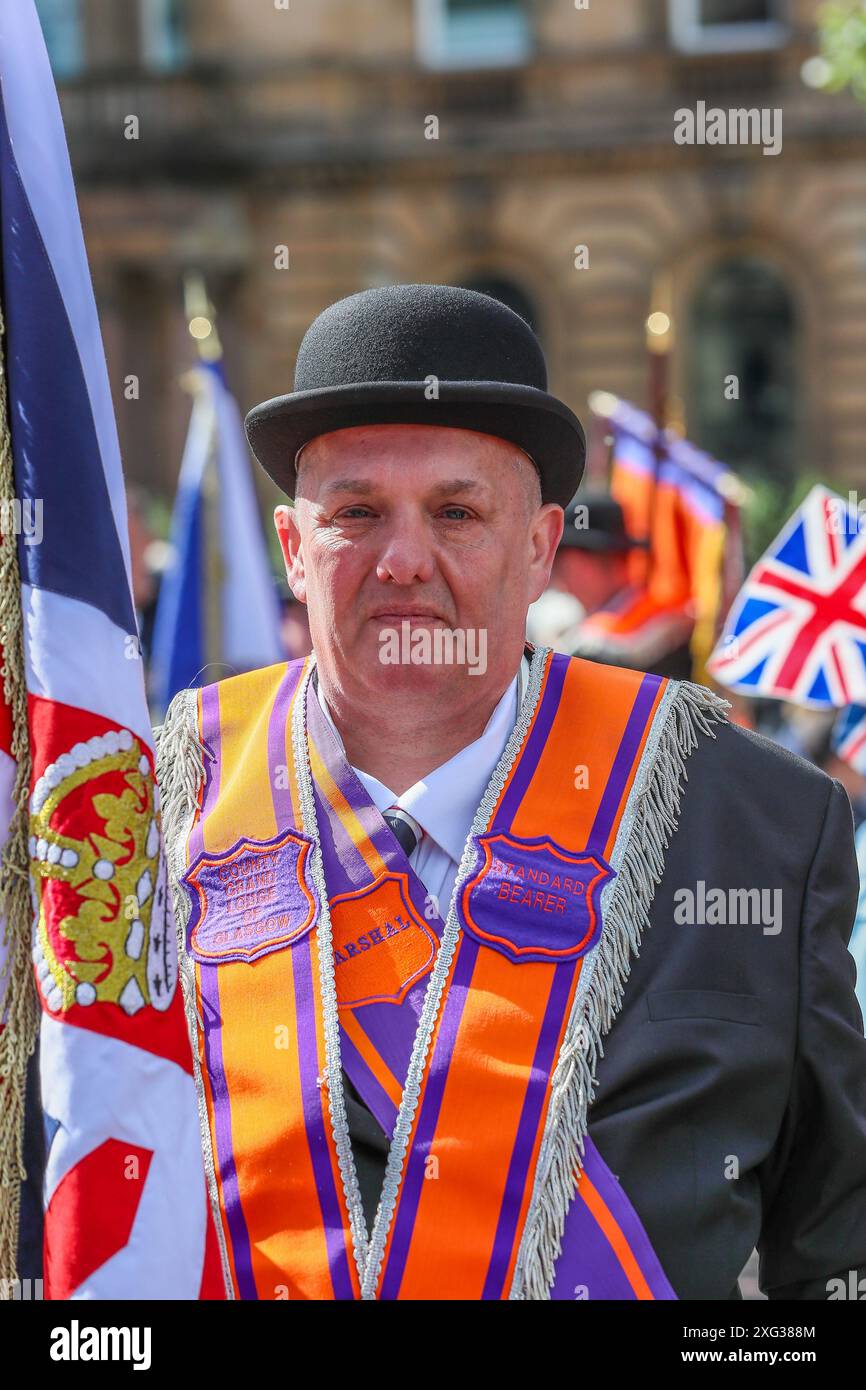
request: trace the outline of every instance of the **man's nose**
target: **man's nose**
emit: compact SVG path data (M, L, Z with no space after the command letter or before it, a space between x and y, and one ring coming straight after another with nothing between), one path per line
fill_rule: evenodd
M391 521L383 538L383 546L377 562L377 577L382 582L393 582L403 587L418 582L429 582L435 570L432 540L425 519L419 514L403 512Z

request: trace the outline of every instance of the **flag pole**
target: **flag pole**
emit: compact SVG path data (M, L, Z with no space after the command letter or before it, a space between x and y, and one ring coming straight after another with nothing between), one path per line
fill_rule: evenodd
M649 312L645 324L645 338L648 360L648 406L656 428L653 446L654 463L653 478L647 521L647 541L645 583L649 585L654 561L654 548L653 543L655 512L661 463L666 450L665 433L668 418L670 361L674 338L671 276L666 273L655 275L652 286Z
M29 883L29 792L31 768L20 583L13 509L15 490L4 351L5 327L0 304L0 537L0 674L2 697L11 718L11 754L16 766L12 795L14 811L0 859L0 916L5 969L0 972L0 1301L13 1298L16 1278L22 1183L27 1176L23 1161L27 1064L35 1049L40 1013L31 960L33 913Z
M205 605L205 650L209 661L219 661L223 650L222 607L218 597L225 579L225 567L220 547L219 508L220 502L216 460L217 440L214 432L211 438L210 454L203 478L204 559L205 567L203 577L207 598ZM204 276L199 270L189 270L184 277L184 303L189 334L195 341L200 361L207 366L222 362L222 348L216 325L216 310L208 294Z
M188 328L191 337L195 340L200 359L205 362L213 363L222 360L222 346L217 332L215 308L208 295L205 281L201 271L190 270L185 273L183 282L184 290L184 304Z

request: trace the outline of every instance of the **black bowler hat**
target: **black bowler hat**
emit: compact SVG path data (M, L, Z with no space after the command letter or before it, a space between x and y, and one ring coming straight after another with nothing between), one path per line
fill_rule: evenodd
M533 459L540 475L543 501L566 505L579 483L585 462L585 437L580 422L567 406L547 392L547 372L541 345L526 321L499 300L478 292L446 285L412 284L369 289L338 301L320 313L306 332L298 351L293 392L257 405L245 418L247 436L255 457L282 490L294 495L296 457L302 446L321 433L364 424L409 423L456 427L496 435L515 444Z
M565 509L565 522L560 547L585 550L601 553L622 553L634 548L647 549L647 542L633 538L627 533L623 512L619 503L608 493L599 491L588 491L573 499Z

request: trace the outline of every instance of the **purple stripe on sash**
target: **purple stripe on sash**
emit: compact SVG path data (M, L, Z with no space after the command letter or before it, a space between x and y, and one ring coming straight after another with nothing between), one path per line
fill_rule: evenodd
M258 1293L253 1275L249 1236L241 1203L233 1147L230 1100L224 1067L221 1040L222 1021L219 998L219 967L199 964L199 974L206 1064L211 1083L216 1153L239 1293L242 1299L258 1299ZM203 741L214 756L205 760L205 782L201 812L189 838L189 857L190 863L204 848L203 824L216 800L219 788L220 753L219 699L217 685L209 685L201 691Z
M338 1197L325 1127L324 1112L324 1088L318 1085L318 1055L315 1022L316 998L313 977L310 938L306 936L292 946L291 953L295 990L295 1004L301 1083L306 1130L324 1228L334 1295L337 1300L354 1300L355 1295L350 1276L342 1210Z
M291 732L287 727L289 708L303 671L303 660L289 663L274 699L269 719L267 741L268 768L277 833L288 827L302 829L295 822L289 775L277 777L278 772L288 771L289 748L291 740Z
M308 691L308 728L326 768L386 866L392 872L406 873L410 901L417 914L440 938L443 927L442 919L429 902L429 894L348 761L331 725L325 717L312 682ZM407 1071L429 979L429 971L410 990L401 1004L377 1003L362 1005L353 1010L354 1018L401 1087ZM324 793L316 784L314 788L324 871L330 899L371 883L372 873ZM387 1136L393 1133L397 1113L394 1103L380 1085L364 1059L342 1029L341 1042L345 1071Z
M540 706L537 710L532 728L502 799L490 829L508 830L525 795L544 749L558 709L570 658L556 653L551 658Z
M547 1091L548 1080L555 1062L555 1054L574 979L574 970L556 969L537 1045L509 1167L491 1260L482 1296L484 1300L501 1298L515 1237L530 1164Z
M401 1092L408 1067L429 980L429 971L410 991L401 1005L386 1003L366 1005L353 1011L354 1018L394 1078ZM351 1054L344 1051L344 1064L351 1079L386 1134L392 1134L396 1117L396 1107L383 1091L363 1057L352 1047ZM350 1040L343 1029L342 1042L344 1049Z
M634 765L635 757L646 727L662 677L647 674L641 683L625 728L587 843L587 853L603 854L615 817L622 801L623 791Z
M345 1241L343 1212L338 1198L327 1138L322 1087L317 1084L320 1063L315 1025L317 997L313 979L310 939L307 935L290 948L295 991L295 1012L305 1128L325 1233L330 1272L335 1298L353 1300L354 1296ZM276 777L277 770L287 766L287 741L291 736L288 724L290 704L302 674L303 661L289 665L275 697L268 726L268 757L274 812L278 829L295 824L289 779Z
M405 855L382 816L349 763L333 729L323 712L312 680L308 692L307 719L309 732L331 777L362 826L364 833L384 860L393 860L396 852L404 862L399 864L389 863L389 867L407 870L412 873ZM370 872L360 854L344 832L340 840L351 847L352 852L344 866L351 880L350 889L370 881Z
M636 1300L636 1294L601 1228L582 1199L577 1195L569 1207L562 1244L562 1252L557 1262L551 1298L555 1300ZM655 1299L667 1301L676 1300L677 1295L667 1278L638 1216L621 1185L604 1162L588 1134L585 1139L583 1168L619 1226Z
M376 1003L363 1005L352 1011L355 1019L401 1087L407 1070L429 977L429 971L410 990L402 1004ZM343 1063L352 1081L386 1133L393 1133L396 1110L389 1098L382 1104L383 1091L361 1054L345 1046L349 1040L344 1029L342 1035ZM341 835L339 850L334 841L334 823L327 804L316 788L316 797L324 871L330 899L358 887L349 880L344 864L345 835ZM414 874L409 870L410 899L416 911L424 919L424 903L419 901L413 880ZM364 883L372 881L370 871L364 866Z
M392 1300L398 1297L408 1255L425 1175L426 1160L437 1124L452 1056L479 949L478 944L466 937L461 937L450 986L444 997L443 1012L412 1144L406 1162L406 1170L394 1223L393 1236L379 1295L381 1299Z
M341 1049L343 1066L368 1108L371 1112L385 1135L390 1138L393 1133L397 1116L397 1108L357 1050L354 1044L344 1030L341 1035ZM363 1076L364 1086L363 1093L355 1080L355 1076Z

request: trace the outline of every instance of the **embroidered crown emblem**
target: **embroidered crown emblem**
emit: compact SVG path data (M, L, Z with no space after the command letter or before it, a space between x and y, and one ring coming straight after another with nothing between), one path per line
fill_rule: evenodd
M75 1005L115 1002L130 1016L149 1005L161 1011L170 1006L177 980L176 946L168 908L165 862L162 854L158 794L147 755L134 735L126 729L105 733L76 744L47 767L35 785L30 800L30 869L35 921L33 958L40 991L49 1010L63 1013Z

